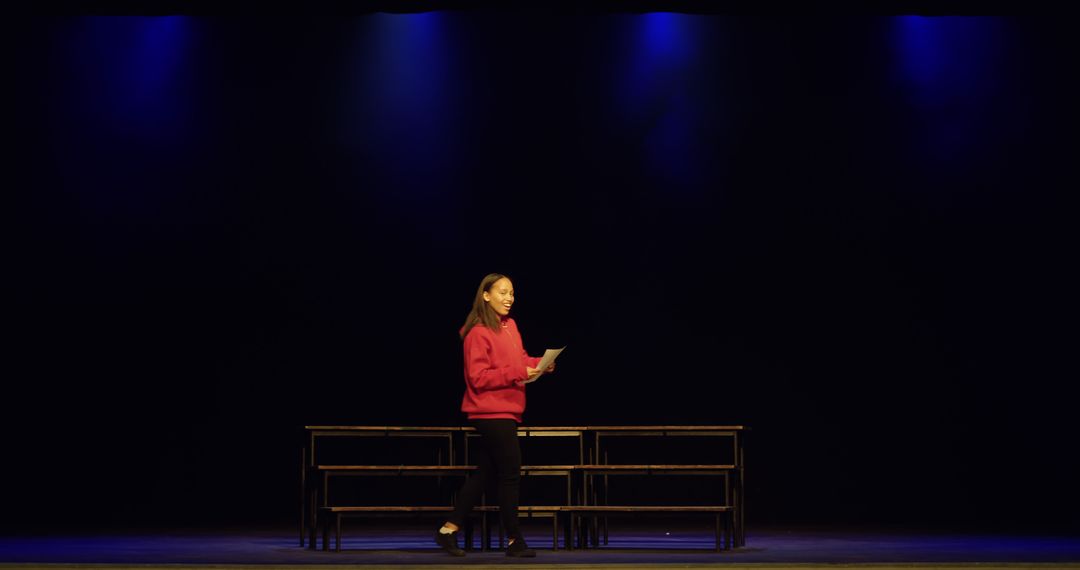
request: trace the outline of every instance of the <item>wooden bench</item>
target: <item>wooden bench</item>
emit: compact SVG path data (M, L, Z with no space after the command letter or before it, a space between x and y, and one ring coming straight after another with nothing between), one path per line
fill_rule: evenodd
M334 551L338 553L341 549L341 527L343 518L349 516L369 516L373 517L400 516L444 515L452 512L454 507L446 506L339 506L319 508L322 514L319 518L322 528L323 550L329 550L329 534L332 518L334 529ZM569 507L561 506L522 506L518 508L519 517L529 518L538 517L550 517L552 521L552 550L558 550L559 513ZM482 522L482 548L487 549L491 543L486 522ZM477 506L473 512L482 514L498 512L498 506ZM465 527L465 544L467 548L472 546L473 540L470 524ZM570 535L567 531L566 542L570 545Z
M317 442L329 438L412 438L433 439L446 442L445 462L453 466L455 456L454 445L455 435L463 431L464 427L430 426L326 426L310 425L305 427L308 438L308 443L302 454L300 481L300 547L305 545L305 530L310 532L309 548L314 549L318 510L315 481L308 481L308 471L318 464L316 454ZM444 451L441 447L436 450L435 465L444 465Z
M584 475L586 496L592 491L592 505L603 505L607 502L607 476L632 475L689 475L722 476L723 501L730 506L735 495L730 479L735 473L738 466L730 464L602 464L598 465L582 465L577 467ZM603 542L607 545L609 532L606 516L599 514L601 527L603 534ZM592 483L593 476L603 477L604 484L598 486ZM603 493L596 493L597 487L602 489Z
M592 545L599 546L598 531L602 525L605 545L607 540L606 516L618 514L716 515L717 549L745 546L745 510L744 506L745 464L743 454L746 426L613 426L569 427L519 426L518 435L523 438L542 437L577 438L578 463L571 465L522 466L522 475L566 475L567 505L519 507L522 517L551 517L553 521L553 548L558 549L559 519L566 513L567 548L573 548L573 529L589 529ZM336 530L336 550L340 550L342 518L346 516L390 516L448 514L453 509L449 506L419 507L402 506L370 507L329 506L328 499L330 478L341 476L396 476L465 477L475 472L476 466L454 465L458 459L455 449L462 449L467 463L470 440L478 436L471 427L330 426L306 426L310 436L308 447L301 455L300 544L304 545L305 529L310 531L309 547L314 548L318 528L322 527L324 550L328 549L328 533L332 522ZM608 475L712 475L722 477L723 506L639 506L607 505ZM433 465L329 465L316 463L315 441L333 437L395 437L432 438L446 442L445 449L438 448ZM608 458L612 439L625 436L694 437L708 436L731 439L731 464L631 464L610 464ZM482 514L483 547L490 545L488 514L499 511L496 506L485 506L474 511ZM635 449L622 457L632 461L638 459ZM467 539L472 546L471 520L466 526ZM586 444L586 433L594 435L591 450ZM589 545L583 532L579 542L584 548ZM726 456L710 456L724 462L730 461Z
M735 547L745 546L745 465L744 448L749 427L740 425L623 425L621 426L590 426L586 429L593 434L593 444L591 452L594 463L610 464L607 446L602 444L602 440L610 441L614 438L638 437L685 438L712 438L729 439L731 447L731 455L735 468L725 475L725 486L731 493L725 496L724 502L734 508L733 542Z
M478 470L477 466L389 465L320 465L312 468L313 472L322 475L323 506L314 512L315 518L310 527L309 547L315 549L315 536L320 525L320 513L333 514L328 508L352 508L350 507L331 507L325 504L325 494L329 488L329 477L337 476L466 476ZM572 502L572 475L580 469L578 465L529 465L521 467L521 476L566 476L566 499L568 504ZM551 514L556 507L538 507L519 507L519 513L523 513L527 516L542 515L557 519L556 514ZM386 506L382 512L391 513L412 513L441 512L433 509L444 509L449 507L417 507L410 511L395 511ZM374 510L341 511L342 513L353 512L359 514L367 512L376 513L379 507ZM489 543L485 518L483 527L485 546ZM554 536L558 534L558 520L553 520ZM324 533L324 551L326 547L325 531L327 527L323 525Z
M307 524L310 535L308 539L308 548L316 549L316 537L319 527L323 528L324 543L322 548L326 551L326 527L319 514L325 512L330 476L433 476L437 477L448 476L464 476L476 470L476 466L418 465L319 465L311 467L312 481L321 479L321 485L306 490L310 497L303 502L312 504L311 516L312 520ZM389 507L385 507L386 512L393 512ZM316 503L321 500L323 504L317 507Z

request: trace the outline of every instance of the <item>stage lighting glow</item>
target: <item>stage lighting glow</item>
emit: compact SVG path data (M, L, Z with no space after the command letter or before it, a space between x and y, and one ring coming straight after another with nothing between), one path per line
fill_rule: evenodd
M85 120L93 122L105 121L96 128L144 139L162 140L172 138L182 133L190 119L191 106L187 97L184 68L192 42L191 18L182 16L161 17L88 17L76 22L73 34L64 40L66 48L64 74L73 81L76 91L64 94Z

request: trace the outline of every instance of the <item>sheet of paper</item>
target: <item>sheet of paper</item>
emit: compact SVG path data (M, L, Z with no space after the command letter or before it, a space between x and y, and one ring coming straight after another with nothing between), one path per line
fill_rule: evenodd
M524 383L529 383L534 382L542 376L544 371L551 365L566 347L564 347L557 349L547 349L544 354L540 362L536 367L542 372L530 380L526 380Z

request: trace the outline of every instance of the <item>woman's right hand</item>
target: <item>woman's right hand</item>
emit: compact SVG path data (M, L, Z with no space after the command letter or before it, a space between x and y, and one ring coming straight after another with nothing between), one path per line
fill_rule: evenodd
M527 373L527 380L531 380L538 376L541 372L538 368L526 367Z

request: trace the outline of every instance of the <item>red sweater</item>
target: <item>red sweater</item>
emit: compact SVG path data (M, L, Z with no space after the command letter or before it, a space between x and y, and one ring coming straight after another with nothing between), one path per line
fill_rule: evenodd
M461 408L470 419L512 419L520 423L525 406L525 384L519 384L527 379L526 367L537 367L541 358L529 356L524 349L520 334L514 320L508 317L501 317L502 328L498 333L481 324L475 325L464 338L464 359L466 388Z

